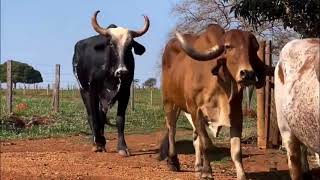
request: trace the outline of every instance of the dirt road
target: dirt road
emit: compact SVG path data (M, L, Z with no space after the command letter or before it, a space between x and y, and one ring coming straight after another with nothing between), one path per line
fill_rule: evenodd
M132 134L127 136L127 142L133 156L124 158L119 156L116 152L116 134L107 134L107 153L95 153L90 151L92 147L87 135L82 135L60 138L54 138L34 140L21 140L1 142L1 180L12 179L194 179L193 167L194 159L194 152L192 142L188 140L180 140L177 143L182 172L171 172L167 170L166 161L160 162L157 159L158 143L160 142L163 132L154 133L143 135ZM249 178L254 179L288 179L288 175L285 155L277 150L270 150L266 151L257 149L254 145L244 145L243 152L245 170ZM212 164L215 179L235 179L235 170L230 158L228 145L226 144L218 144L212 151ZM187 136L191 136L190 132L178 132L178 139L182 139ZM310 164L314 164L313 159ZM314 172L319 174L320 175L319 171Z

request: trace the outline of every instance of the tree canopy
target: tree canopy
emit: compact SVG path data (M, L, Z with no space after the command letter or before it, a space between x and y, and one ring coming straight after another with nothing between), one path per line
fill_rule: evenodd
M31 66L25 63L23 63L16 61L12 61L12 81L14 84L19 83L28 83L28 84L44 82L43 81L41 74L38 70L36 70ZM1 74L0 79L1 82L6 82L7 80L7 62L4 63L0 65L0 70Z
M250 24L250 22L238 14L237 15L234 13L239 11L239 6L240 1L236 0L185 0L178 3L173 7L172 12L174 16L178 18L178 22L175 29L183 32L196 33L202 30L209 24L218 24L222 27L227 30L234 29L240 29L252 32L260 40L264 39L268 39L272 40L272 48L274 53L278 54L280 49L289 41L296 38L299 38L299 34L294 31L288 28L284 28L283 24L280 20L270 21L263 21L257 26ZM169 35L173 37L173 34Z
M269 22L282 21L284 28L289 27L293 28L296 32L300 33L304 37L320 37L320 0L256 0L236 0L234 5L230 11L234 12L236 17L241 17L248 21L252 26L256 28L265 22Z
M143 86L145 86L151 88L155 87L157 80L154 78L150 78L146 80L143 84Z

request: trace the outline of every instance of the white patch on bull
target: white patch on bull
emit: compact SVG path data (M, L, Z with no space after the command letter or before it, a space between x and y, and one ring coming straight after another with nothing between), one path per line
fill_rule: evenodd
M105 93L101 94L100 95L100 102L103 108L102 108L104 112L107 112L112 106L115 101L114 100L115 97L118 93L120 89L121 85L121 81L119 78L119 82L116 86L111 89L110 87L104 87L106 88Z
M106 68L106 64L103 64L101 67L102 70L105 70Z
M132 37L130 31L128 29L120 27L116 27L118 28L111 28L110 27L109 32L113 40L117 42L119 52L119 56L122 53L123 49L125 46L127 42L132 40Z

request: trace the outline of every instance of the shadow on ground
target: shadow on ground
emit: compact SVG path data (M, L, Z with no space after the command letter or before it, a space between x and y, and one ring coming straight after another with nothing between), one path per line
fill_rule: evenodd
M209 157L210 161L219 161L227 157L230 158L230 149L225 147L222 147L212 146L210 149L209 153ZM178 155L179 154L195 154L193 143L191 140L181 140L176 142L176 147Z
M289 173L290 172L286 170L282 170L282 171L261 172L257 172L247 173L247 177L248 179L257 180L289 180L291 179ZM315 168L311 170L310 174L309 174L302 179L307 180L320 180L320 168Z

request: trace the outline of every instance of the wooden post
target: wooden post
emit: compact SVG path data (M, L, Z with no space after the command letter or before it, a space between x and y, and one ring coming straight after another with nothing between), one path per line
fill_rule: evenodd
M11 114L12 112L12 98L13 100L12 95L12 62L13 61L9 60L7 62L7 110L8 114Z
M26 95L26 85L27 84L23 83L23 95Z
M270 139L272 147L278 147L280 144L280 134L277 122L276 109L275 105L274 92L274 88L271 88L271 107L270 128ZM274 83L274 79L272 76L271 81L272 85Z
M131 101L130 102L131 106L131 110L134 111L134 98L135 100L134 95L135 95L134 92L134 83L132 83L131 86L131 94L130 92L131 96Z
M257 144L259 148L264 148L264 150L267 146L267 143L265 131L265 104L264 102L265 98L265 94L264 87L263 87L259 89L256 89L257 101ZM258 56L262 62L265 62L265 41L263 41L259 43L259 47Z
M265 94L265 132L267 144L267 148L270 147L270 130L269 132L270 126L270 121L271 103L271 95L270 79L271 81L270 76L266 76ZM271 41L267 41L265 49L265 64L269 66L272 64L271 61Z
M153 88L151 88L150 95L150 103L152 107L153 104Z
M50 86L50 84L48 84L47 87L47 96L49 96Z
M55 80L54 86L53 89L53 106L54 112L58 112L59 110L59 97L60 81L60 64L56 64Z

